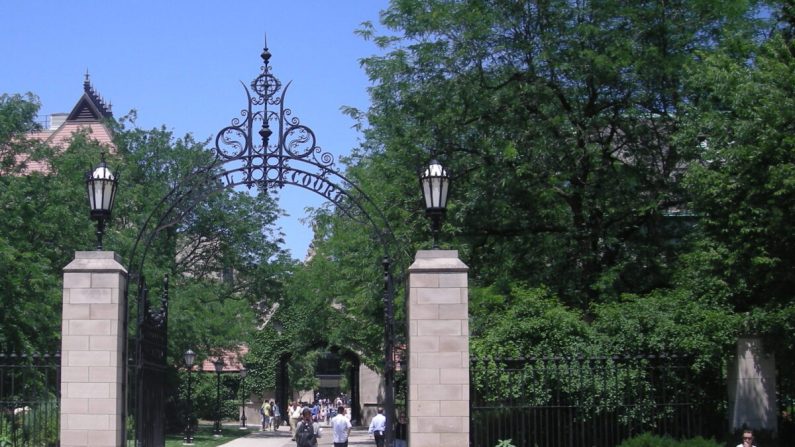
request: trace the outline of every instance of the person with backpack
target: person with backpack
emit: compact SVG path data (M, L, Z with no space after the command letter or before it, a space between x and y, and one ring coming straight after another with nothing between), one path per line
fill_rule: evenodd
M317 443L318 433L312 419L312 412L310 408L305 407L302 411L302 419L298 422L296 426L295 439L297 447L316 447Z

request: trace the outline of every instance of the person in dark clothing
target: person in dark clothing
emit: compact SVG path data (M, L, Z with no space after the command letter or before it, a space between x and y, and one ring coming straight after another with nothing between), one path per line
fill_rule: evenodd
M401 413L395 426L395 447L407 447L407 440L408 430L407 423L405 415Z

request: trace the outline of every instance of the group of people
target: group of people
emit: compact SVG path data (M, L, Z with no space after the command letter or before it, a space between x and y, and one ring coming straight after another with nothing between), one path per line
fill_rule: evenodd
M270 400L265 400L260 408L261 421L261 431L277 431L281 423L281 411L277 403L272 399Z
M317 439L321 434L321 423L329 423L332 433L334 447L347 447L350 434L352 428L351 417L342 400L338 398L334 403L337 408L331 409L329 401L317 401L311 406L306 403L297 401L290 401L284 411L285 419L289 422L292 439L296 442L296 447L317 447ZM261 431L276 431L282 423L282 412L277 403L272 399L264 401L260 409L262 420ZM377 414L371 421L368 431L374 438L376 447L384 447L386 426L386 417L379 407ZM406 423L405 418L402 414L395 425L395 447L401 447L406 445Z
M317 439L321 434L320 422L328 422L332 428L334 447L347 447L348 439L352 426L349 416L344 405L340 404L333 412L328 410L328 402L320 403L316 401L311 407L298 402L290 402L288 409L290 416L290 423L292 438L296 443L296 447L317 447ZM335 415L328 419L331 412Z
M311 405L304 402L290 401L284 411L285 419L289 423L292 440L296 441L297 447L313 447L317 445L317 440L321 432L320 423L329 423L333 429L335 445L346 445L351 426L350 417L340 400L339 405L335 410L330 411L328 401L316 401ZM276 403L272 400L264 402L260 411L263 416L262 430L277 430L281 419L281 413ZM273 414L274 409L279 414L278 418Z

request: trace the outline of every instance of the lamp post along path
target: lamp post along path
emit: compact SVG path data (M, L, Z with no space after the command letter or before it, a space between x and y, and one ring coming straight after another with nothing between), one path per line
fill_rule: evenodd
M244 386L244 380L247 374L247 371L245 367L241 367L239 371L240 377L240 382L241 404L241 408L240 429L243 430L247 429L247 421L245 403L246 405L246 396Z
M219 357L218 359L213 362L214 367L217 375L217 384L216 407L216 419L214 425L213 433L214 437L220 437L222 432L221 425L220 395L220 381L221 373L224 367L224 363L223 359Z
M193 351L189 349L183 355L183 359L188 371L188 389L187 393L188 405L188 409L186 419L186 424L183 443L185 445L193 445L193 438L192 436L193 432L192 425L193 413L192 394L191 396L192 374L193 366L196 355Z

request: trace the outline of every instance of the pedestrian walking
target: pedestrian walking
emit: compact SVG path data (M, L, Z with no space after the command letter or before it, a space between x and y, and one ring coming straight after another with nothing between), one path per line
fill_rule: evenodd
M374 436L376 447L384 447L386 426L386 418L383 413L383 409L379 407L378 413L371 421L369 427L368 432Z
M271 406L269 401L265 400L262 405L260 413L262 416L262 422L261 431L265 431L269 429L270 425L271 413Z
M301 408L298 404L298 402L293 402L289 415L290 419L290 423L292 438L295 441L296 427L301 418Z
M348 447L348 441L352 426L349 420L345 416L345 407L339 405L337 415L332 418L330 423L333 433L333 441L334 447Z
M296 425L295 439L297 447L317 447L317 438L319 435L318 431L312 419L312 413L310 408L304 408L301 412L302 418Z
M281 412L279 407L277 403L272 400L271 403L271 409L273 413L273 419L271 423L273 430L278 430L281 423Z

